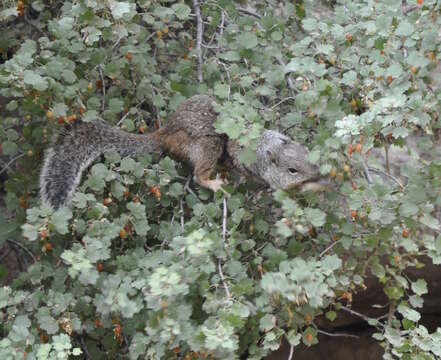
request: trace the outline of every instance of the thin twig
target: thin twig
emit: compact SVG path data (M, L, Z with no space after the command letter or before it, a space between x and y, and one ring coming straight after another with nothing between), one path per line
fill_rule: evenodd
M395 182L396 184L400 186L401 190L405 189L404 188L404 185L395 177L394 176L379 169L371 167L367 167L368 171L374 172L385 176L389 178Z
M11 247L8 247L7 250L8 251L6 251L2 254L0 256L0 261L1 261L8 256L11 251Z
M218 265L219 275L220 277L228 299L231 299L231 294L227 283L224 276L222 268L221 260L219 258Z
M341 333L332 333L328 332L318 329L316 329L317 333L318 333L332 337L347 337L359 339L359 336L353 334Z
M10 169L10 166L16 161L25 155L25 153L21 153L12 159L7 163L5 165L0 171L0 175L1 174L8 169Z
M378 329L382 329L380 328L385 326L382 323L378 322L378 319L372 318L353 310L347 307L342 305L340 308L340 309L345 311L353 315L361 318L367 322L367 323L371 323L373 321L377 322L378 325L373 325Z
M364 172L366 179L370 185L371 184L373 183L373 181L370 175L369 168L367 165L365 160L363 158L362 160L363 172Z
M181 233L184 233L184 213L183 202L181 198L180 203L180 211L181 219L180 217L181 223Z
M389 149L387 144L385 144L384 147L385 151L386 165L386 170L389 175L390 173L390 168L389 153Z
M258 19L261 19L261 15L260 15L255 12L251 10L239 7L237 7L236 10L240 13L246 14L247 15L252 16Z
M416 5L412 5L414 6L403 6L402 9L403 15L406 15L411 12L419 8L418 7L417 5Z
M202 52L201 48L203 33L203 23L198 0L193 0L193 5L196 17L197 23L197 39L196 48L198 61L197 72L198 79L199 83L202 83L203 79L202 74Z
M189 185L192 178L191 174L190 176L188 176L186 183L184 187L184 190L192 195L197 199L200 200L199 198L190 187Z
M290 351L288 356L288 360L292 360L294 351L294 345L290 344Z
M101 81L101 85L103 96L102 107L102 111L106 110L105 109L105 105L106 87L105 82L103 74L101 67L102 66L98 66L98 69Z
M87 348L86 344L82 336L80 338L81 347L83 351L86 358L86 359L90 359L90 355Z
M227 203L225 195L223 198L223 213L222 232L222 239L225 247L227 247L226 237L227 221Z
M121 119L118 121L117 126L119 126L125 119L130 113L130 111L127 112L127 113L123 115ZM135 107L136 109L143 104L146 100L145 98L144 100L140 101Z
M338 240L333 242L333 243L320 253L319 257L321 258L322 257L331 249L340 242L343 240L341 239Z
M275 109L278 106L287 101L291 100L295 100L295 97L291 97L293 96L289 97L288 97L281 100L271 107L271 110Z
M8 239L7 238L7 242L16 246L17 247L18 247L25 251L32 259L35 263L37 261L33 253L26 247L22 244L14 240Z

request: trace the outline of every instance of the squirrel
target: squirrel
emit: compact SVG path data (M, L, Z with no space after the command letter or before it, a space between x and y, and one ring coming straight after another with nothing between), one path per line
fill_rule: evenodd
M215 192L220 189L223 183L221 179L211 179L220 158L227 158L229 164L241 172L263 181L274 189L287 189L296 188L300 191L321 189L318 167L307 163L308 149L277 131L265 130L258 140L256 156L257 160L252 165L244 165L237 159L242 147L235 141L227 139L226 135L217 133L213 126L218 114L213 107L214 99L207 95L194 95L181 103L170 117L166 125L149 134L131 134L100 120L91 122L78 121L61 131L54 145L46 151L40 177L40 195L43 201L56 209L69 203L85 169L103 152L116 151L122 156L133 156L148 152L160 154L165 152L192 165L194 174L194 179L198 184Z

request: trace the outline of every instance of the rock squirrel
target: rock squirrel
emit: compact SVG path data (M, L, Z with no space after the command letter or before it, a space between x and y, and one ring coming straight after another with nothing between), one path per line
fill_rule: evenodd
M128 133L103 121L84 122L78 121L61 131L55 144L46 151L40 178L40 192L43 202L58 208L67 204L70 200L81 179L83 171L101 154L108 151L116 151L122 156L132 156L144 153L167 153L192 165L194 170L194 180L202 186L217 192L223 182L219 179L211 179L217 163L222 158L229 158L228 163L243 173L253 176L265 182L274 189L284 189L297 188L301 191L310 189L315 190L321 187L318 169L307 162L308 151L304 146L275 131L265 130L258 140L257 153L257 160L249 166L243 164L237 159L241 149L239 144L216 132L213 125L218 115L212 105L214 99L207 95L194 95L180 104L165 126L147 135Z

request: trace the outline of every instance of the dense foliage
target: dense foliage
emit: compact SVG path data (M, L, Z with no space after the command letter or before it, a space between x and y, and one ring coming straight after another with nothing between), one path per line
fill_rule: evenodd
M436 0L400 1L277 1L235 2L231 0L184 1L118 0L28 1L3 1L0 16L0 92L6 101L0 116L0 171L8 176L4 182L4 207L0 214L0 246L8 239L23 244L32 255L34 263L0 291L0 358L67 358L84 355L91 359L136 358L262 358L286 339L294 349L301 342L309 346L318 343L316 317L323 314L332 322L342 305L349 306L353 294L363 291L366 276L372 272L380 281L389 300L386 318L369 320L377 330L374 336L385 349L385 358L430 359L441 358L441 329L431 335L419 321L427 286L425 279L411 280L403 272L411 265L421 266L418 255L428 255L434 263L441 263L440 223L435 215L441 200L441 151L437 144L441 95L438 85L440 5ZM320 164L321 174L335 179L335 191L293 197L281 190L274 193L249 180L245 182L227 170L229 198L213 193L187 182L188 169L168 157L157 159L148 154L133 160L109 153L89 170L70 207L56 211L40 205L37 194L39 169L44 151L57 131L68 122L101 118L130 132L147 132L165 123L168 115L185 98L198 92L216 95L221 115L215 127L252 150L261 128L276 128L311 147L310 162ZM390 150L408 144L407 139L416 134L420 137L399 170L406 179L390 173L396 164L387 159ZM243 151L243 161L252 161L253 151Z

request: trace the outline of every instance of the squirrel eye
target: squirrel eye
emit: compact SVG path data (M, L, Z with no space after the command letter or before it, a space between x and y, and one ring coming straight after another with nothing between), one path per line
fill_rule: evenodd
M294 168L288 168L288 172L293 175L295 175L298 171Z

